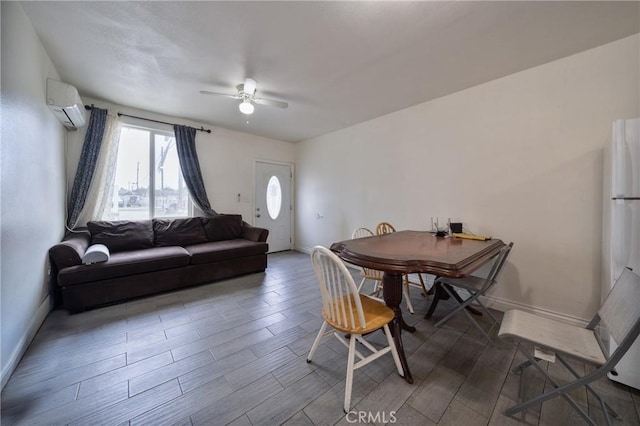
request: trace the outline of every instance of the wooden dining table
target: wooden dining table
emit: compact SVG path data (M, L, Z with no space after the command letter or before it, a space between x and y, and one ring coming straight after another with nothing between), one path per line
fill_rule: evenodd
M345 261L351 264L376 270L383 271L383 297L385 302L395 313L392 330L406 381L413 384L413 379L408 365L401 338L401 329L415 333L415 328L405 323L400 307L402 297L403 275L410 273L428 273L440 276L456 278L467 276L493 258L505 244L499 238L484 241L444 237L439 237L430 232L406 230L388 234L336 242L329 248Z

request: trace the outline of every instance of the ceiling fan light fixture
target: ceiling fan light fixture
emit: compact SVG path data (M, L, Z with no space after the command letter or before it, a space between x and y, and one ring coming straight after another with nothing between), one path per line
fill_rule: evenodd
M250 96L254 95L257 87L257 83L254 79L250 78L246 78L244 83L243 88L244 93Z
M252 114L255 108L255 104L272 107L283 108L283 109L288 107L288 103L276 100L255 97L257 82L251 78L246 78L244 82L236 86L237 93L235 94L219 93L201 89L200 94L220 96L240 100L239 109L243 114L248 115Z
M241 113L248 115L252 114L254 111L254 106L249 100L245 99L244 101L239 104L239 109Z

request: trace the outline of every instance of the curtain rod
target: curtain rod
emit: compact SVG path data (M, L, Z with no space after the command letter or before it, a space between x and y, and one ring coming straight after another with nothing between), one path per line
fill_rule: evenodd
M117 112L118 117L119 116L123 116L153 122L170 125L170 126L174 126L175 124L167 122L141 117L126 114ZM195 130L204 132L208 133L212 133L210 129L205 129L201 125L201 128L195 128ZM85 109L87 110L91 110L93 106L85 105Z

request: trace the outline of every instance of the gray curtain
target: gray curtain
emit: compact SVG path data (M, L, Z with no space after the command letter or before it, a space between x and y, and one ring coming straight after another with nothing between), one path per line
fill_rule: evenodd
M91 110L90 118L73 185L68 205L67 227L73 229L77 222L80 214L84 206L93 177L99 154L103 138L107 116L107 110L94 107Z
M176 141L177 152L184 179L192 199L198 208L203 211L206 215L214 216L218 214L211 208L204 185L195 145L195 141L196 129L191 127L179 125L174 125L174 130Z

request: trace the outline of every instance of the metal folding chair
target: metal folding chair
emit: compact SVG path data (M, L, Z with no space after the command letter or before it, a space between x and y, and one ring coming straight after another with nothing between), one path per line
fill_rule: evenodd
M495 346L490 336L493 331L500 323L481 301L480 297L496 284L499 275L513 245L513 242L503 248L496 256L492 267L486 278L482 278L472 275L461 278L456 278L438 277L433 285L439 285L452 298L456 300L459 304L445 316L436 323L436 327L440 327L452 317L462 311L494 347ZM485 331L469 312L469 308L473 306L479 307L486 313L492 324L488 331ZM455 289L456 288L464 290L470 295L467 299L462 299Z
M584 328L516 310L512 310L505 313L498 337L514 341L518 349L527 357L526 361L512 369L512 373L521 375L519 403L505 411L506 415L510 416L561 395L581 416L589 425L597 425L568 393L583 386L600 402L607 426L611 424L609 414L618 419L622 418L612 409L593 388L590 383L603 377L613 369L640 334L640 276L628 269L625 269L590 323ZM576 379L566 384L561 384L551 377L539 363L539 359L522 345L527 342L536 348L552 354ZM533 365L555 388L522 403L522 391L524 387L524 370ZM596 328L601 322L608 331L610 336L619 346L609 355ZM582 377L570 365L566 359L573 359L598 367Z

